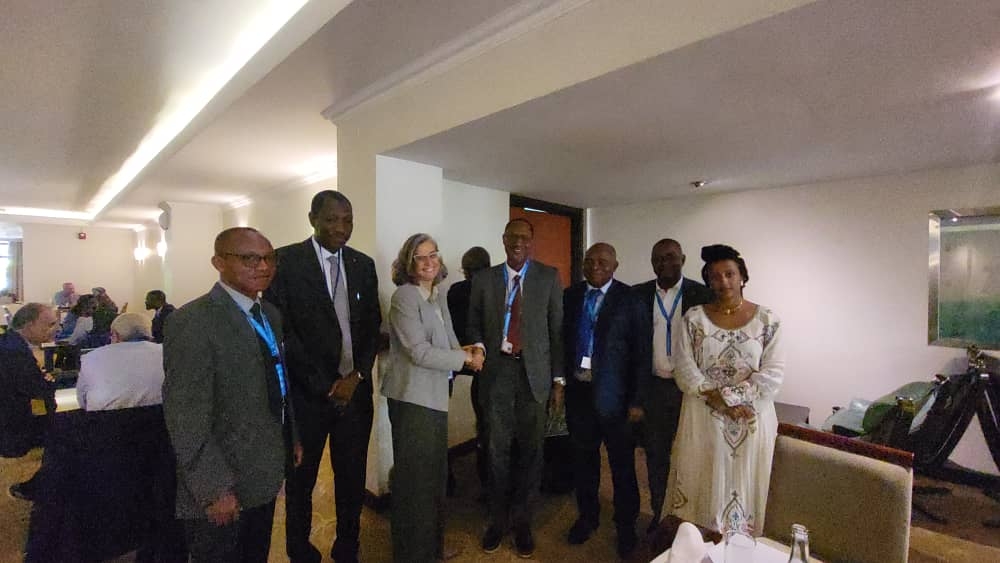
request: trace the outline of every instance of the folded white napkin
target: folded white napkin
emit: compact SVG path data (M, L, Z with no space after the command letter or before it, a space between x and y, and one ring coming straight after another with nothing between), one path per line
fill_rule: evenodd
M669 563L700 563L704 558L706 554L706 546L701 534L695 525L688 522L684 522L679 527L673 543L670 549L670 554Z

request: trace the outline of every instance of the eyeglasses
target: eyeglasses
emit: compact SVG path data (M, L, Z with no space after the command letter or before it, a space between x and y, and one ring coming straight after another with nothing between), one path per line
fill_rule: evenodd
M269 266L277 265L277 255L273 252L266 255L261 255L252 253L246 254L225 252L219 255L223 257L234 257L239 258L244 267L251 268L256 268L262 261Z
M414 261L422 263L432 262L436 262L440 260L440 256L439 252L435 251L427 255L414 255L413 258Z

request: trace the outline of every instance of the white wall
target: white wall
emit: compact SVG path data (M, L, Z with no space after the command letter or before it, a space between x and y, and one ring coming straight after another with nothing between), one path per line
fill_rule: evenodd
M619 254L619 279L633 283L652 278L648 255L655 240L667 236L681 241L688 258L684 275L700 280L700 247L714 243L727 243L738 249L747 260L750 278L745 294L750 300L770 306L782 318L789 350L786 381L778 400L810 406L812 423L821 423L835 405L847 405L852 397L876 398L909 381L930 379L933 374L964 371L964 351L927 345L928 262L928 212L937 209L1000 205L1000 166L993 165L757 191L687 197L637 205L592 209L590 215L593 240L615 244ZM976 421L951 459L972 468L997 473Z
M50 303L54 293L60 289L63 282L70 281L74 283L78 293L89 292L92 287L98 286L105 287L111 297L120 307L134 297L134 250L136 239L133 231L120 229L70 226L35 223L23 223L24 301ZM80 232L86 232L87 240L79 240L76 235ZM140 304L133 304L132 308L143 309Z
M178 307L206 293L218 279L218 273L211 264L211 258L214 253L214 239L222 229L222 208L216 205L176 202L168 202L171 209L171 226L166 232L167 252L162 262L163 274L163 289L172 303Z
M247 226L255 228L267 237L275 248L303 240L312 234L312 230L308 218L312 198L317 193L326 189L338 189L335 179L288 189L279 189L257 197L248 205L238 208L225 210L223 214L224 227Z

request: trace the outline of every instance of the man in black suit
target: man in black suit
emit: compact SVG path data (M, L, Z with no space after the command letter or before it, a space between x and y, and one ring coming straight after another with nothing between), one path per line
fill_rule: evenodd
M464 280L454 283L449 289L447 297L452 324L459 342L462 346L474 344L466 334L468 312L472 286L471 279L479 272L490 268L490 255L485 248L477 246L471 248L464 253L461 261ZM484 491L484 499L487 485L487 464L485 446L484 416L479 405L479 380L476 373L466 368L459 373L473 377L470 393L475 418L476 440L476 455L477 473ZM453 477L449 466L449 492L452 488Z
M512 523L516 550L521 557L531 557L535 546L531 528L531 507L538 494L541 477L547 402L551 399L555 407L561 404L564 384L562 342L562 288L555 268L530 259L533 242L533 227L525 219L513 219L506 225L503 238L507 261L473 277L467 329L467 338L482 347L486 355L479 392L481 408L485 415L490 479L490 523L482 538L482 549L488 553L495 553ZM518 446L518 462L515 471L511 470L511 448L515 439Z
M582 545L599 525L600 446L603 440L607 450L613 485L614 520L617 528L617 552L623 559L633 551L637 542L635 523L639 508L639 495L634 463L634 442L628 416L628 407L637 405L635 376L639 359L636 338L636 305L630 287L612 278L618 266L615 248L605 243L595 243L585 254L583 269L585 280L570 287L564 294L564 316L563 333L567 387L565 393L567 422L574 451L574 482L579 517L569 531L568 542Z
M282 335L280 313L270 304L258 297L274 277L275 255L270 242L254 228L240 227L224 230L216 238L212 264L219 273L219 280L210 291L176 311L165 331L164 354L163 414L177 461L176 515L183 520L192 562L267 562L275 502L284 478L285 466L299 463L302 454L295 435L293 413L287 401L288 382L281 352Z
M647 532L655 530L660 518L665 498L667 477L669 471L671 448L677 429L682 399L682 394L673 377L672 352L677 350L683 315L692 306L708 303L711 299L711 292L703 285L681 275L686 258L679 243L667 237L657 242L651 251L651 263L656 279L634 286L633 291L638 301L638 330L635 336L644 348L638 353L640 361L637 376L639 394L644 404L630 408L629 417L634 422L643 421L643 435L653 516Z
M165 322L169 315L175 311L175 307L171 304L167 303L166 297L164 292L160 290L150 290L145 297L145 306L146 310L156 310L152 322L152 337L154 342L159 343L163 343L163 331Z
M49 422L48 416L33 413L31 399L40 399L45 402L47 413L55 412L53 376L42 372L30 348L51 341L58 328L57 316L52 307L39 303L27 303L16 312L7 331L0 335L0 457L20 457L25 455L33 448L42 446ZM9 489L11 496L25 500L33 500L36 495L39 479L37 474L29 480L11 485Z
M330 460L334 474L337 532L330 556L338 563L352 563L358 560L361 509L364 496L368 446L373 417L373 391L371 375L377 349L381 319L377 276L372 258L346 245L353 231L353 210L349 199L337 191L327 190L315 194L308 216L314 235L302 242L278 248L278 273L266 296L280 308L284 319L287 356L292 384L292 397L304 451L303 465L289 472L286 488L286 549L291 562L320 562L322 553L310 543L313 491L325 444L329 438Z

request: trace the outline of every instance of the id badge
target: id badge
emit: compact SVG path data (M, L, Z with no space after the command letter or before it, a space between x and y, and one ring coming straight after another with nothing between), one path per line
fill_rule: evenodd
M501 352L507 354L513 354L513 345L507 339L503 339L501 346Z
M580 368L583 369L587 370L591 369L591 358L587 356L582 356L580 364Z

